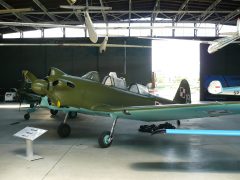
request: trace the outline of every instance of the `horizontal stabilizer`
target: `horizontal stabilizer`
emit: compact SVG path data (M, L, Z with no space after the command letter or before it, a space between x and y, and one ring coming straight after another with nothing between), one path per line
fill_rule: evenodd
M161 129L159 133L166 134L185 135L201 135L218 136L240 136L240 130L197 130L181 129L163 129L162 131Z

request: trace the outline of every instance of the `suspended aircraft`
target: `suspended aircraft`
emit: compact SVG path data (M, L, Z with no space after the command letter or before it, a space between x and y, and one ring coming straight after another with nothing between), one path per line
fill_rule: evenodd
M190 104L191 100L190 88L188 82L183 79L173 100L171 100L143 93L144 94L138 93L142 91L136 91L136 87L129 90L124 88L115 87L111 80L106 80L107 83L103 84L99 82L99 77L97 72L91 72L81 77L71 76L56 68L51 68L50 72L46 78L42 79L32 79L32 90L36 93L42 96L47 96L51 101L51 105L47 104L46 99L42 98L42 104L49 108L62 111L66 113L64 120L58 128L58 134L62 137L66 137L70 135L71 129L69 125L67 124L68 112L74 112L88 114L92 115L109 116L113 119L113 123L111 131L105 131L99 136L98 141L100 147L104 148L108 147L112 144L114 132L118 118L138 120L149 122L164 121L219 116L223 115L238 114L240 113L240 104L237 102L233 102L221 103L217 102L208 104ZM213 135L223 135L240 136L240 131L228 131L224 130L220 131L214 130L182 130L171 128L167 125L162 129L155 129L152 134L160 133L175 134L190 134ZM30 79L32 74L28 71L24 74ZM118 80L114 83L118 84Z
M240 86L228 87L223 87L220 81L216 80L215 80L211 82L210 83L208 87L208 91L210 94L221 95L235 95L239 96L240 94Z
M213 41L210 41L209 44L210 44L208 48L208 53L212 54L213 53L226 46L238 39L240 38L240 19L238 19L237 22L237 30L236 32L232 32L224 33L225 35L229 35L228 36L223 38L217 39Z
M79 13L84 13L85 25L79 25L77 26L73 25L50 23L36 23L14 22L0 22L0 25L13 26L20 26L46 28L67 28L80 29L84 29L88 30L89 38L93 43L97 43L98 39L98 35L96 31L98 29L100 30L105 29L107 34L103 35L105 37L102 43L100 44L94 45L88 44L88 45L79 43L77 46L99 46L99 52L101 53L105 52L107 47L126 47L126 45L124 44L107 44L108 40L110 36L117 36L112 34L108 34L108 30L113 29L177 29L181 28L202 29L208 29L208 27L196 27L174 26L145 26L123 27L119 26L111 27L105 26L107 27L94 27L92 20L89 14L89 11L94 11L98 10L103 11L107 14L107 11L112 9L111 7L99 6L89 6L88 4L88 0L86 0L86 5L84 6L72 5L77 1L75 0L67 0L70 5L60 5L60 8L67 9L71 9L76 12ZM11 46L11 44L8 44L2 43L1 46ZM63 46L69 46L71 45L63 44ZM37 46L33 44L29 44L29 46L34 45L32 46ZM131 45L132 48L135 45Z

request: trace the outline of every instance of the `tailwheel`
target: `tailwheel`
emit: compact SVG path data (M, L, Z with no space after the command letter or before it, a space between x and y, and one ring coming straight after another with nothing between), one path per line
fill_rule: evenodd
M50 109L50 112L52 115L56 115L58 112L58 110L56 110Z
M30 114L28 113L27 112L24 116L25 121L26 120L29 120L30 118Z
M105 148L109 147L112 143L112 139L113 140L110 135L111 134L110 131L105 131L99 136L98 141L99 145L101 148Z
M73 119L77 117L77 112L71 112L71 110L68 114L69 118Z
M71 129L69 125L65 123L61 123L59 126L57 131L59 136L63 138L68 137L71 133Z

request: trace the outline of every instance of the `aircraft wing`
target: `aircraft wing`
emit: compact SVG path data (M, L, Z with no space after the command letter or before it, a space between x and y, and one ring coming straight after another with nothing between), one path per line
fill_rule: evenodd
M97 105L90 108L91 109L72 107L58 107L49 105L47 101L47 97L43 97L40 106L42 107L65 112L75 112L92 115L108 116L112 115L116 117L126 119L139 120L149 122L166 121L184 119L200 118L209 117L214 117L226 115L240 114L240 102L220 102L200 104L173 104L165 105L141 106L121 107L117 107L106 105Z
M197 104L183 104L151 106L141 106L121 108L113 108L110 113L116 116L117 117L127 119L139 120L151 122L152 121L164 121L184 119L200 118L209 117L223 116L224 115L239 114L240 112L240 104L237 102L225 102L227 103L215 102L217 103Z

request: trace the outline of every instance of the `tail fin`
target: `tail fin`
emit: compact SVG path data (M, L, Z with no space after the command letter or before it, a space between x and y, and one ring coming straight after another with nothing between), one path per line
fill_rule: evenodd
M188 81L185 79L183 79L180 84L175 96L173 101L176 103L183 104L187 103L191 103L191 96L190 87Z
M211 94L218 94L222 92L222 85L220 81L216 80L215 80L211 82L208 87L208 92Z
M32 82L36 80L37 79L35 75L30 72L26 70L23 70L22 73L24 77L25 81L29 81Z

